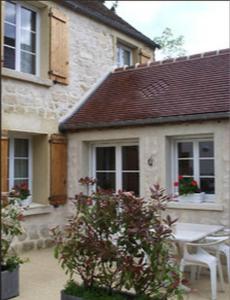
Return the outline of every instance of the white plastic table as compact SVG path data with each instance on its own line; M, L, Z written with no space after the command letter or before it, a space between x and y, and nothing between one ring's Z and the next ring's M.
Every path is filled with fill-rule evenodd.
M201 224L185 223L181 223L177 222L175 226L174 235L176 241L181 243L192 242L196 241L214 233L223 229L225 227L221 225L211 225Z

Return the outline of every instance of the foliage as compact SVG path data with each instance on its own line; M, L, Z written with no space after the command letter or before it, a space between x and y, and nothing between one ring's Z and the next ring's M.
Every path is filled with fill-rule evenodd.
M23 216L23 210L14 199L10 201L6 201L1 203L1 266L5 269L12 270L20 264L24 262L11 248L12 242L15 237L22 234L23 232L22 222L24 217Z
M179 180L178 182L174 182L174 186L175 186L179 188L179 195L185 195L194 193L199 192L200 192L200 188L199 190L197 182L190 177L187 177L179 176Z
M71 278L76 274L80 275L85 289L90 289L94 287L105 287L110 291L114 290L119 291L123 289L129 290L133 289L136 295L142 296L142 299L167 299L168 296L180 294L179 285L179 273L176 261L172 254L172 234L171 225L177 220L171 220L170 215L163 219L162 214L167 203L170 199L158 185L154 185L151 189L151 197L148 201L136 197L130 192L120 192L116 195L98 191L90 195L78 194L75 201L76 213L69 219L64 231L58 227L52 229L52 233L55 244L55 256L59 261L62 267Z
M18 185L17 185L10 191L9 196L15 198L19 198L17 199L23 200L27 198L30 194L30 192L28 188L28 186L26 182L25 182Z
M177 37L174 37L174 35L171 29L167 27L163 30L161 36L157 37L154 38L154 42L160 45L161 49L161 55L162 53L164 59L173 58L173 57L182 56L186 54L185 48L184 50L183 48L184 40L184 36L181 35Z

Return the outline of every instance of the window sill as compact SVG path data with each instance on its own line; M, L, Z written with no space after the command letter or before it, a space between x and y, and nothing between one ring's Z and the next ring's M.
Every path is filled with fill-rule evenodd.
M181 209L192 210L217 211L223 211L224 208L223 205L214 203L185 203L173 202L175 203L170 202L167 206L168 209Z
M49 79L43 79L37 76L20 72L6 68L2 68L2 76L5 77L13 78L17 80L25 81L33 83L44 86L50 87L53 85L53 81Z
M38 203L32 203L26 210L25 208L24 215L25 216L37 215L42 214L47 214L52 212L52 209L50 205L46 205Z

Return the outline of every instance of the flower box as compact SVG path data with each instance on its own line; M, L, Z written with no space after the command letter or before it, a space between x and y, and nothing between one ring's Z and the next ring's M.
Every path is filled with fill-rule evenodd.
M28 207L32 202L32 196L31 195L26 198L27 199L20 200L20 206L24 207Z
M205 193L203 192L199 193L195 193L184 195L180 195L178 198L178 199L180 203L202 203L204 200Z
M10 299L19 295L19 267L17 267L12 271L6 270L2 270L1 273L1 299L4 300Z

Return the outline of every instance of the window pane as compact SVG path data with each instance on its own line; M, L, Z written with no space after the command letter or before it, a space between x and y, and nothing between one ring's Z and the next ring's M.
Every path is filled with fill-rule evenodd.
M15 24L16 22L16 5L7 1L6 3L5 1L5 9L4 7L5 13L5 21Z
M36 51L36 45L35 38L35 34L30 32L31 31L23 30L22 28L21 33L21 49L31 52L35 53Z
M14 47L15 47L16 35L16 27L13 25L8 24L4 24L4 44Z
M35 55L34 55L21 51L21 72L32 74L35 74Z
M26 159L15 159L14 164L14 177L19 178L27 178L28 176L28 160Z
M115 147L97 147L96 150L96 170L115 170Z
M123 61L124 65L128 65L129 66L131 64L130 53L129 51L125 50L123 50Z
M200 157L214 157L214 145L213 141L205 141L203 142L199 142L199 149Z
M96 175L97 183L97 187L100 188L107 190L110 190L115 191L115 173L105 173L107 172L99 173L97 171Z
M213 178L200 178L200 188L202 192L204 192L208 194L214 194L215 192L215 179Z
M193 143L191 142L181 142L179 143L178 144L178 157L180 158L193 157Z
M204 160L200 159L200 175L203 175L214 176L214 160L212 159L208 159Z
M14 186L24 184L22 183L26 183L29 187L29 180L27 179L19 179L21 180L17 179L15 180L14 181Z
M139 173L123 173L122 177L123 185L122 189L125 191L133 191L137 197L138 195L139 197Z
M179 175L184 176L193 176L193 160L179 160Z
M10 48L6 47L4 47L4 67L12 69L15 69L15 49Z
M122 169L125 170L139 170L139 166L138 151L138 146L123 146L122 149Z
M36 13L28 9L24 8L22 8L21 11L21 27L28 30L36 31Z
M28 155L29 141L26 139L15 139L15 149L14 156L17 157L28 157Z

